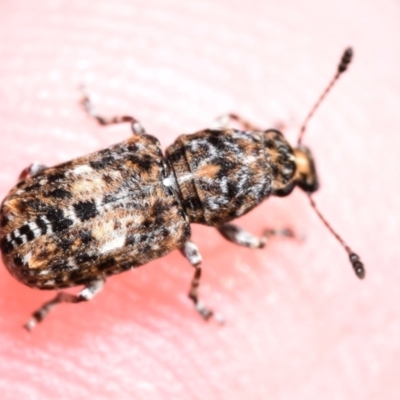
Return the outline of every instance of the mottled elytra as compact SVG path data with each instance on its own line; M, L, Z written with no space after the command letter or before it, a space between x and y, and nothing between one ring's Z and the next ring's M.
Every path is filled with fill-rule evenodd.
M105 149L53 167L33 164L22 171L18 183L2 202L0 212L0 248L5 265L14 277L30 287L41 289L60 289L80 285L85 286L77 295L61 292L35 312L25 327L30 331L58 303L76 303L92 299L103 287L107 277L135 268L178 249L195 269L189 295L199 313L206 319L215 314L199 301L198 291L201 275L202 258L196 245L190 241L191 234L190 223L199 223L214 227L229 241L250 248L263 248L272 236L296 237L290 229L266 229L261 237L256 237L230 222L250 211L270 195L287 196L297 186L307 193L312 207L323 222L345 249L356 274L360 279L366 275L360 259L331 227L317 208L311 194L317 190L319 185L314 161L310 150L301 143L309 120L341 74L347 69L352 57L352 50L347 48L341 60L336 74L310 112L301 128L297 146L293 148L278 129L259 129L235 114L229 114L218 120L224 122L220 128L203 130L193 134L181 135L163 154L158 139L148 134L135 117L125 116L105 118L94 113L87 94L82 102L87 112L102 125L130 122L133 134L129 139ZM227 126L231 120L241 125L241 129L234 129Z

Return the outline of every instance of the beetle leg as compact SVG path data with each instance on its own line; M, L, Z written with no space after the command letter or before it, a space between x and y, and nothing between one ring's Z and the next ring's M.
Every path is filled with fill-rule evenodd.
M103 125L107 125L130 122L133 134L141 135L145 133L144 128L138 120L132 116L124 116L104 117L97 114L93 111L93 107L88 94L84 86L83 85L82 89L84 96L81 102L86 112L93 118L97 120L99 124Z
M196 309L203 318L207 320L213 315L213 311L209 309L199 300L198 296L198 292L202 269L201 271L201 266L202 258L196 245L192 241L187 241L181 249L181 252L190 263L195 268L195 272L191 282L191 287L188 296L192 300L194 304Z
M236 114L232 113L228 113L217 118L216 121L216 125L221 128L226 128L232 121L236 122L240 125L246 130L258 131L261 130L259 127L257 127L243 118Z
M50 310L52 310L57 304L62 303L78 303L83 301L87 301L91 300L94 296L100 292L104 286L105 280L101 279L93 281L83 288L78 295L76 295L64 292L60 292L51 300L45 303L37 310L32 314L32 318L23 326L29 331L30 331L39 323L46 317Z
M216 228L221 234L226 239L241 246L252 248L264 248L272 236L295 238L297 237L291 229L266 229L261 237L258 237L250 233L235 225L231 224L225 224Z
M18 181L21 181L34 176L36 175L43 170L47 168L47 166L37 163L33 163L30 165L22 170L19 176Z

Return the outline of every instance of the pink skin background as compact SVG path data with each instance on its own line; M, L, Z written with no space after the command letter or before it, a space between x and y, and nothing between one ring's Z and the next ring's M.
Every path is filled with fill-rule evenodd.
M400 2L392 0L278 1L78 0L3 0L0 4L0 196L5 197L21 170L33 161L53 165L108 146L130 136L129 125L101 128L81 110L79 84L87 84L99 114L134 114L165 148L181 133L191 133L211 125L216 116L233 110L265 128L284 121L287 138L294 144L302 121L334 72L345 46L354 46L354 61L310 124L304 142L314 150L322 188L314 197L328 220L363 259L368 272L364 282L356 278L342 248L319 221L299 189L286 199L272 198L238 221L239 225L258 235L266 227L291 227L307 237L303 243L276 238L265 250L249 250L227 242L212 228L193 226L193 239L202 251L204 272L200 295L205 303L226 316L226 325L202 321L186 296L193 269L177 251L142 268L109 279L104 291L88 304L60 306L30 334L21 328L32 311L55 294L33 290L15 281L1 264L0 273L0 396L1 400L26 399L340 399L400 399L399 223L400 65Z

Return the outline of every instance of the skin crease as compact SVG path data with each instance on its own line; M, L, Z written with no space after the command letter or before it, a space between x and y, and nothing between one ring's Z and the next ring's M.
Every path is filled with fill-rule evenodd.
M50 166L110 145L130 136L129 125L102 128L87 117L79 106L79 84L86 83L99 114L132 113L166 148L180 133L191 133L210 126L216 116L232 111L265 128L284 121L289 142L294 143L302 120L334 73L345 46L354 46L354 61L310 123L303 142L313 151L322 188L314 197L325 217L363 260L367 273L364 282L356 278L343 250L323 226L309 206L306 196L297 189L286 199L270 199L235 223L257 235L266 227L290 227L307 236L305 242L275 239L263 250L241 248L224 240L214 229L194 225L192 238L204 258L200 299L225 317L226 325L200 320L187 296L193 269L178 251L137 270L108 279L103 292L88 304L58 306L30 335L21 328L33 311L54 294L30 289L17 282L0 266L0 390L2 399L70 399L74 398L121 399L399 399L398 372L400 368L399 254L397 239L399 194L394 183L398 181L400 50L395 41L399 34L400 2L391 1L278 2L202 1L198 2L105 0L24 2L16 0L0 3L0 165L0 198L6 195L22 169L34 160Z

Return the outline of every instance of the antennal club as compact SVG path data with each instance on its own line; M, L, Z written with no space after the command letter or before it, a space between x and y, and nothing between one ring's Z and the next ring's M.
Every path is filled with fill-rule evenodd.
M344 248L348 254L350 261L355 272L358 278L363 279L365 276L365 268L358 255L351 250L351 249L337 233L333 229L330 225L322 215L318 209L315 202L310 193L307 193L312 207L315 211L321 220L328 229L335 237Z
M349 46L345 51L338 66L337 72L313 107L307 116L300 130L298 141L298 146L300 146L308 123L311 118L322 102L323 100L330 91L342 73L346 71L352 59L353 55L353 50Z

